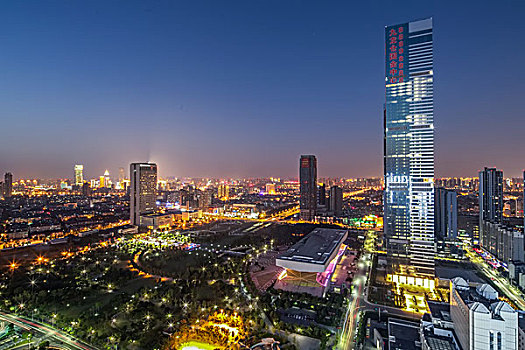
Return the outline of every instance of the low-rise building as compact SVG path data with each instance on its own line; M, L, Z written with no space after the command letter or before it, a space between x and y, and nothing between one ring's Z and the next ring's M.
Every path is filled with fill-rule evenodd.
M330 229L316 228L276 259L276 265L284 268L288 270L292 270L300 272L315 273L321 273L325 271L331 262L336 256L341 246L348 236L348 230Z
M158 213L156 214L149 214L140 216L140 225L149 229L160 229L169 227L174 223L174 218L172 214L168 213Z
M307 293L314 295L321 296L329 289L331 285L335 286L336 280L332 281L332 276L346 249L344 242L348 236L348 230L316 228L294 245L276 259L276 266L284 268L274 288Z
M177 222L182 222L196 220L202 218L202 210L172 210L168 211L173 215L174 220Z

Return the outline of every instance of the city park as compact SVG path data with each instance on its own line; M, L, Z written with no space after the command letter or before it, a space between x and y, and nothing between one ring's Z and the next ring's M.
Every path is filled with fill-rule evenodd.
M288 245L312 229L312 225L305 224L293 225L285 224L259 231L250 235L232 234L228 231L212 234L203 229L184 232L163 232L123 237L101 244L97 243L63 252L58 258L34 256L31 264L23 264L13 260L0 281L0 303L2 310L26 317L61 330L98 348L151 349L247 349L265 338L273 337L280 342L280 349L296 349L293 344L275 333L276 329L321 338L325 344L330 333L314 326L298 328L281 322L275 306L290 307L296 303L313 309L320 299L300 295L294 296L290 293L274 292L260 297L247 272L248 266L257 255L278 245ZM318 303L322 315L334 313L330 309L341 309L343 297L336 302ZM239 231L238 226L251 224L239 223L227 229Z

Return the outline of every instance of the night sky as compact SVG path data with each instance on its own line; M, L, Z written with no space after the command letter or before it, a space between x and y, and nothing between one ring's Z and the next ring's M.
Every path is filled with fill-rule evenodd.
M74 163L84 164L86 177L100 176L107 167L114 176L121 165L127 169L132 161L156 161L161 175L207 177L297 176L299 154L317 154L320 176L366 177L382 175L382 111L384 100L384 26L432 16L434 20L436 163L436 176L473 176L485 165L503 169L505 176L520 176L524 167L525 33L524 1L288 1L284 0L200 1L4 1L0 6L0 116L0 172L11 171L15 177L72 177Z

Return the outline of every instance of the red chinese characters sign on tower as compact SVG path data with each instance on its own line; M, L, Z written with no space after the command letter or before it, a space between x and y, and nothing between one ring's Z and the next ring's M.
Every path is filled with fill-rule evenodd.
M386 75L388 84L399 83L406 81L408 77L408 44L407 46L408 38L408 27L407 23L402 25L392 26L386 28Z

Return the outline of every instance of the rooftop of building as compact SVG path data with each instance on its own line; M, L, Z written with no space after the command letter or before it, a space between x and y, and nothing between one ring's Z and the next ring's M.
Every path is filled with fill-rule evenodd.
M430 349L435 350L456 350L456 348L453 343L451 339L446 337L433 335L430 335L426 338Z
M442 334L436 334L432 326L430 327L423 327L423 337L430 350L456 350L459 345L456 340L455 332L451 331L448 335Z
M509 221L505 223L495 222L489 220L485 220L484 223L500 230L507 231L511 232L519 236L523 235L523 232ZM518 224L522 225L522 221L518 221ZM505 220L510 220L510 218L508 219Z
M509 268L512 265L516 270L521 271L525 270L525 263L520 261L512 261L510 262L509 263Z
M325 265L328 261L328 260L334 251L339 248L347 236L348 231L346 230L319 228L316 228L306 236L295 244L279 257L279 259L307 263Z
M391 318L388 322L388 332L389 350L412 350L421 349L420 342L420 332L419 334L420 327L419 323L410 322L398 319Z
M478 284L473 286L468 284L462 277L455 277L451 282L456 291L466 305L473 311L479 313L491 314L492 318L497 319L502 319L502 313L515 313L516 311L507 303L498 299L498 292L493 287L488 284Z
M450 314L450 305L449 303L445 303L428 301L427 303L430 310L431 315L433 319L437 319L448 322L452 322L452 320Z
M140 216L155 218L153 217L160 217L172 215L172 213L147 213L149 214L144 214Z

